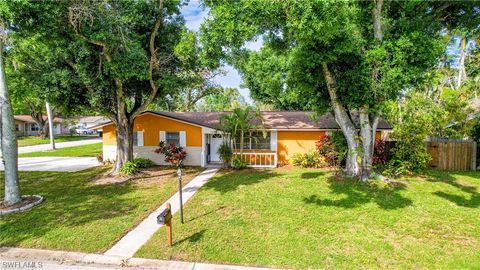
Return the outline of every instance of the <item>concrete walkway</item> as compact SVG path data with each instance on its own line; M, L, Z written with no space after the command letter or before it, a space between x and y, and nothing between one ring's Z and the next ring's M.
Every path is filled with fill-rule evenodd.
M62 148L76 146L98 143L102 142L102 138L91 138L93 139L80 140L76 141L64 142L55 143L56 148ZM50 144L39 144L41 145L36 145L20 147L18 149L18 154L25 153L44 151L51 150L50 148Z
M40 269L44 270L55 269L144 269L181 270L205 270L209 269L214 270L265 270L269 268L248 267L244 266L224 265L201 263L191 262L173 261L146 259L138 258L122 259L121 257L96 254L91 254L74 252L17 248L0 247L0 269ZM25 267L23 263L30 263L30 266L36 262L36 267Z
M19 171L47 171L70 172L74 172L94 167L100 165L96 157L34 157L30 158L18 158L18 167ZM3 162L0 162L0 171L4 170Z
M109 250L104 254L110 256L117 256L124 259L133 257L137 250L147 242L151 237L162 225L158 225L156 219L159 214L165 209L168 202L171 204L171 208L172 214L176 213L179 209L180 204L179 201L179 195L178 192L152 213L135 228L127 234L121 239ZM209 168L201 173L192 180L182 189L183 195L183 204L185 204L195 193L202 186L218 171L218 168Z

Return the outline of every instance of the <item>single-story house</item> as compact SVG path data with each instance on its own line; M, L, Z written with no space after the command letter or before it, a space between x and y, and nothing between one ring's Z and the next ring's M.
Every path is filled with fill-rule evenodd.
M109 119L103 116L85 116L75 119L76 128L82 128L91 129L91 128L102 124L110 121Z
M15 115L14 118L17 136L39 136L39 127L30 115ZM53 118L54 126L53 130L55 135L60 134L69 134L68 126L67 128L62 125L63 119L59 117ZM46 120L48 116L43 116L43 119Z
M165 164L163 156L154 152L160 141L172 142L185 148L187 152L186 165L199 166L204 167L208 165L220 162L220 158L217 152L220 146L224 141L223 135L218 129L220 118L229 112L159 112L147 111L138 116L134 121L134 156L148 158L158 164ZM296 111L266 111L261 113L263 125L267 133L265 138L262 131L254 132L245 137L244 154L252 167L274 167L288 163L293 154L307 152L316 148L316 143L321 137L333 131L340 130L332 114L326 114L313 120L310 112ZM111 121L93 128L103 128L103 159L113 161L116 157L116 137L115 126ZM379 122L376 136L386 138L392 129L383 119Z

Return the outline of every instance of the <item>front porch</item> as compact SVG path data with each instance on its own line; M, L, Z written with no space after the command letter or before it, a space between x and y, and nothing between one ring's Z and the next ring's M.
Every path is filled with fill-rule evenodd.
M278 163L277 146L277 131L267 131L267 136L259 138L258 134L253 132L244 138L244 147L243 152L239 150L239 144L237 140L236 144L237 144L233 152L233 156L239 156L243 161L247 163L248 167L257 168L272 168L277 167ZM228 135L222 134L216 131L212 130L208 133L204 133L204 138L205 142L204 147L204 165L209 167L222 165L222 162L218 150L223 143L229 141Z

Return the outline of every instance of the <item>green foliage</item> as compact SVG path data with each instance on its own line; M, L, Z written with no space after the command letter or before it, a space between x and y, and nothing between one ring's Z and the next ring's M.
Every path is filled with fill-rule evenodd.
M471 131L470 137L476 142L480 143L480 118L477 118L475 122L475 124Z
M319 168L327 165L326 159L320 155L321 154L317 151L309 151L311 152L303 153L296 153L292 156L291 160L293 165L305 168Z
M138 170L136 169L138 168L136 164L132 161L126 161L122 166L120 169L120 173L126 176L131 176L135 174Z
M133 162L139 170L140 169L149 168L155 166L156 164L151 160L147 158L135 158L133 161Z
M205 1L210 10L210 17L201 28L201 39L205 47L205 52L214 65L218 59L227 60L240 70L245 84L249 88L254 99L281 109L306 109L322 111L330 108L330 103L325 81L322 75L322 64L328 64L337 79L337 89L340 102L351 110L365 105L378 110L384 101L395 98L404 89L421 81L425 71L437 64L437 58L442 54L441 34L442 26L430 14L432 9L429 5L418 2L384 2L382 12L382 21L383 41L379 42L373 38L372 14L373 4L365 1L337 2L333 5L327 1L256 1L254 5L249 1ZM263 47L256 51L244 49L245 43L263 38ZM372 76L378 72L382 76Z
M229 144L225 142L219 147L218 152L220 158L224 164L224 166L229 167L232 161L233 152Z
M387 176L398 177L409 173L412 171L410 161L404 161L394 158L387 163L382 165L377 165L377 169L382 172L382 174Z
M248 166L247 162L243 161L241 157L239 156L235 156L232 161L232 167L235 169L239 170L247 168Z
M421 171L425 169L431 157L426 151L425 140L434 133L435 127L439 126L438 122L441 117L441 113L436 105L431 102L431 100L419 94L413 93L405 102L401 107L401 111L397 108L400 107L392 103L391 109L387 115L392 119L393 129L392 138L396 140L395 146L392 150L394 164L401 162L403 167L407 170L412 171Z
M236 149L236 142L239 141L239 149L241 153L243 151L244 141L244 137L246 133L252 130L262 130L265 132L262 124L256 124L259 122L261 123L261 116L259 111L248 106L243 108L235 108L232 113L223 115L220 119L220 122L218 126L218 129L223 131L224 133L229 134L233 141L232 145L234 146L233 149Z
M206 112L215 112L228 111L232 111L236 108L242 107L247 105L247 104L244 98L240 93L237 88L226 88L221 91L207 96L198 104L195 109L199 111Z
M181 77L190 67L182 64L186 53L193 44L185 43L176 50L177 45L184 40L183 35L192 35L184 30L184 21L179 9L180 1L165 1L161 11L157 1L76 1L47 2L25 1L14 1L6 3L10 16L8 16L13 44L10 56L11 63L16 62L17 69L14 83L29 91L39 89L44 92L41 96L47 95L50 102L62 107L66 112L75 112L85 108L105 115L111 118L116 115L118 106L125 107L126 114L136 113L140 106L151 101L148 97L154 92L152 84L161 90L157 92L159 98L177 92L178 86L182 81ZM151 52L149 41L155 22L161 16L160 26L157 35L153 38L155 55ZM150 64L153 61L159 65L153 65L150 81Z

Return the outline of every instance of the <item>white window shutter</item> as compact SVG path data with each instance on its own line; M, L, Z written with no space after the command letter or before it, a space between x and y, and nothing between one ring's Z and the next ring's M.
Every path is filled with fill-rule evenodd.
M180 146L182 147L186 147L186 132L184 131L180 131L179 134Z
M270 146L272 151L277 151L277 131L271 131L270 134Z
M165 142L166 144L166 132L164 131L160 131L160 142Z
M137 146L144 146L144 132L142 131L138 131L137 133L136 131L137 137Z

